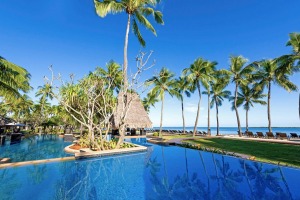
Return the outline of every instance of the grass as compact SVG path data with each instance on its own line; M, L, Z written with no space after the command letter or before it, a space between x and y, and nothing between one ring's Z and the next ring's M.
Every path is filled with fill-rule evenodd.
M185 142L192 144L200 145L202 147L211 148L215 148L229 152L232 152L251 156L255 156L255 160L259 161L291 166L300 167L300 145L294 145L274 143L267 142L249 141L239 140L235 139L213 138L197 138L193 140L185 140Z

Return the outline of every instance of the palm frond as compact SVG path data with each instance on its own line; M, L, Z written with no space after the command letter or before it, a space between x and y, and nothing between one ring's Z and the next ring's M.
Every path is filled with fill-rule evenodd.
M137 24L135 19L134 18L132 26L134 34L136 35L140 44L141 44L144 48L146 44L145 41L142 36L140 32Z

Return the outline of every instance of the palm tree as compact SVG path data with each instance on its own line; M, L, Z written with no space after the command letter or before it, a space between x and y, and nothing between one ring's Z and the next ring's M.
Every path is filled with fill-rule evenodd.
M251 107L255 106L253 105L254 103L257 104L264 105L268 104L265 101L261 100L262 98L266 97L266 95L261 93L263 93L263 90L256 90L253 88L251 88L247 85L241 85L240 90L240 92L238 92L237 105L238 107L242 105L246 111L246 131L248 131L248 113Z
M52 89L53 89L51 84L49 83L44 84L46 85L40 86L38 87L38 91L36 93L36 97L40 97L39 96L41 97L41 101L45 102L46 100L47 102L48 97L51 101L53 98L53 93Z
M107 72L105 69L101 68L97 68L95 73L100 75L100 76L105 78L112 84L110 87L110 89L115 90L115 88L118 93L121 87L122 77L122 71L120 70L121 66L117 63L113 61L110 61L107 65L106 63Z
M126 92L128 83L127 76L127 71L128 63L127 54L128 42L129 30L132 23L132 28L133 32L137 37L139 42L144 48L145 42L141 34L138 25L137 21L144 26L156 35L156 32L154 28L147 18L150 14L153 16L155 21L160 24L164 24L162 17L162 12L154 10L155 6L159 3L159 0L102 0L104 1L98 0L94 0L95 8L97 13L100 17L104 17L111 12L112 14L124 12L128 15L126 30L124 48L123 78L124 82L124 89Z
M300 33L291 33L289 34L290 38L286 45L287 46L291 46L293 50L291 54L285 55L282 56L276 59L279 64L279 69L285 73L288 71L292 74L295 72L299 72L300 68ZM300 93L299 96L299 108L298 106L299 114L299 119L300 117Z
M283 88L289 92L298 90L297 86L290 81L288 77L290 73L289 71L283 71L278 67L276 58L272 60L264 60L260 62L256 65L258 68L258 70L257 74L255 74L254 78L258 80L258 82L255 87L257 87L254 89L258 91L264 89L264 87L268 87L268 103L267 101L268 109L268 124L269 132L272 132L271 125L271 121L270 104L272 83L277 85Z
M182 112L183 128L183 134L185 134L185 125L184 108L184 93L188 98L191 95L189 89L190 91L190 86L188 81L187 81L186 77L179 77L179 79L176 79L176 85L177 94L178 94L177 98L180 99L181 103Z
M8 61L4 58L0 56L0 96L2 96L8 98L16 98L21 96L20 92L28 92L31 88L31 87L29 83L30 77L31 76L28 72L27 70Z
M215 104L216 108L216 112L217 128L217 135L219 135L219 111L218 107L222 105L222 101L224 101L224 99L228 99L230 97L231 93L230 91L226 90L225 89L229 82L229 77L227 76L221 76L223 75L219 73L217 73L221 71L216 71L216 81L212 82L211 85L211 91L207 92L206 90L203 94L212 94L212 97L211 102L209 98L209 105L212 109Z
M150 111L150 107L153 106L154 108L155 103L159 101L158 100L156 97L157 96L151 95L151 93L148 93L146 97L144 97L144 100L143 98L142 103L144 107L148 114Z
M162 130L163 112L164 104L165 92L166 92L172 96L177 93L176 89L175 88L175 80L173 79L174 75L172 72L171 72L166 68L162 68L158 75L154 76L146 81L146 85L151 86L149 85L153 85L153 87L150 91L149 93L154 96L161 100L162 104L161 105L161 110L160 129L159 136L161 139L162 135Z
M231 79L235 84L234 106L234 109L236 113L238 127L238 131L240 138L242 135L240 121L237 105L238 91L238 87L243 84L244 86L249 80L245 79L250 76L250 75L254 69L255 68L251 65L244 67L245 64L248 60L245 58L241 56L231 56L230 59L230 67L229 71L231 74Z
M198 90L199 98L197 113L193 132L193 137L195 136L197 129L198 119L200 114L200 110L201 98L202 98L200 84L202 84L205 88L210 83L208 82L214 79L214 78L212 74L215 70L215 66L218 64L216 62L212 62L205 60L201 58L198 58L189 68L185 68L183 71L183 76L187 76L187 80L191 83L191 90L193 93L196 89Z

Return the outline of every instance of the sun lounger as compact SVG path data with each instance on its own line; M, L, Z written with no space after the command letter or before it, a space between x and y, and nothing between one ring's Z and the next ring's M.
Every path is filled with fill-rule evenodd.
M266 137L269 138L276 138L273 133L274 132L266 132Z
M264 132L255 132L257 133L257 137L260 138L264 138L265 137L263 133Z
M293 138L298 138L299 136L295 133L290 133L290 137Z
M254 132L248 131L245 132L248 137L254 137L256 136L252 133Z
M277 138L280 139L289 139L289 138L286 133L278 132L277 131L276 136L278 134Z

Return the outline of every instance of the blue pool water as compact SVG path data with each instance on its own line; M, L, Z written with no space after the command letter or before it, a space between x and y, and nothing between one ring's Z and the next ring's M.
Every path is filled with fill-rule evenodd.
M150 145L147 152L134 154L102 158L80 160L4 169L0 169L0 199L33 199L57 199L78 199L82 200L99 199L156 199L160 200L171 199L274 199L300 199L299 183L300 175L300 169L284 167L238 159L233 157L177 147L170 147ZM146 144L144 139L131 140L139 144Z
M21 142L16 144L10 145L8 140L4 146L0 146L0 157L11 158L12 162L18 162L23 161L36 160L54 158L70 156L72 155L65 153L64 148L72 143L70 142L64 142L62 137L61 138L56 135L42 135L40 136L35 136L27 138L23 138Z

